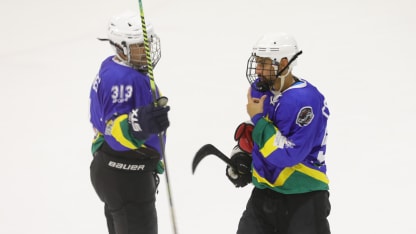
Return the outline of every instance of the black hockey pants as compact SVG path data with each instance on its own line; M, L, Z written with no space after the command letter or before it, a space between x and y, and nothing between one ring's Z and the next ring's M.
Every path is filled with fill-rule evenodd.
M287 195L278 193L269 189L262 189L254 188L245 210L240 220L238 228L237 234L330 234L330 229L327 217L330 212L329 191L317 191L301 194L293 194Z
M104 210L107 221L108 230L110 234L158 234L157 214L155 204L155 199L158 181L158 177L154 170L159 160L159 156L154 158L140 159L132 152L126 154L121 152L113 152L105 143L95 154L90 167L90 175L92 184L99 198L105 203Z

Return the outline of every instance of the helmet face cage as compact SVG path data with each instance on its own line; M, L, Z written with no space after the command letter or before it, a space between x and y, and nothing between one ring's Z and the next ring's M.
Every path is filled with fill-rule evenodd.
M144 44L142 43L134 43L136 44L131 44L127 46L126 50L127 54L127 62L139 70L143 71L147 71L148 67L148 63L146 53L146 49ZM152 67L155 67L161 57L161 51L160 40L158 36L156 35L152 35L149 39L149 44L150 58L152 63ZM132 48L135 48L133 47L137 47L140 49L138 54L132 54Z
M260 38L253 47L252 55L250 57L247 63L246 76L250 84L252 84L259 80L259 77L256 73L256 69L258 65L259 61L257 61L257 58L268 58L272 60L272 64L274 69L274 73L271 71L262 72L268 74L273 74L277 75L278 67L280 60L283 58L291 59L295 55L298 53L297 44L295 40L291 35L284 33L267 33L260 37ZM263 79L257 83L255 87L261 86L261 90L273 84L277 77L268 77L268 79ZM292 61L294 62L289 67L296 65L296 61Z
M246 75L248 81L251 86L258 78L258 76L256 73L256 66L257 68L256 58L255 54L252 54L249 58L247 62Z
M277 77L274 76L277 74L279 63L277 60L273 59L271 65L271 69L264 71L265 67L264 65L266 60L262 57L257 56L255 53L252 53L247 62L246 75L247 79L251 86L259 90L260 91L267 91ZM262 68L264 72L271 75L267 79L264 78L263 80L259 80L259 76L256 71L259 64L263 64ZM256 82L254 86L252 85Z
M159 61L161 57L161 53L160 38L156 35L152 35L150 39L150 43L149 48L150 46L150 52L152 64L153 67L157 66L156 65Z

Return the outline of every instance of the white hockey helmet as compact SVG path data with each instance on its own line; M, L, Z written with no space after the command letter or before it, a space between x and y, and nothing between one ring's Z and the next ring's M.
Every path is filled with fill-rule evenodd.
M278 76L278 72L277 74L279 64L282 58L287 58L290 64L288 70L290 71L295 64L296 66L296 57L301 53L298 48L297 42L292 35L282 32L273 32L271 33L267 33L260 37L257 41L253 47L252 52L247 64L246 76L250 84L253 84L258 78L256 72L257 62L256 64L257 57L270 58L272 61L276 76Z
M253 47L252 54L261 57L269 58L279 63L282 58L286 58L289 60L296 54L299 52L296 40L295 41L294 37L286 33L279 32L277 33L268 33L263 35L256 43ZM296 61L295 61L290 65L296 65Z
M121 14L111 17L110 22L109 20L107 35L111 45L112 45L117 53L122 53L128 58L126 62L128 63L132 63L130 56L130 45L135 44L143 45L144 41L142 25L140 19L140 15L137 13L131 11L127 11ZM152 62L153 66L155 66L161 57L160 40L151 24L146 24L146 28Z

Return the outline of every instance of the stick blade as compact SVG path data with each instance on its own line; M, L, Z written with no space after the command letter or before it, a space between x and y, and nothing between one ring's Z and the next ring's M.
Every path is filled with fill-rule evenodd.
M212 154L213 150L211 149L216 148L211 144L207 144L203 146L198 150L193 159L192 166L192 171L193 175L197 166L200 162L204 158L209 155Z
M235 168L234 162L218 149L213 145L211 144L207 144L203 146L202 146L195 155L192 164L192 173L194 173L197 166L203 158L204 158L209 155L213 155L216 156L231 167Z

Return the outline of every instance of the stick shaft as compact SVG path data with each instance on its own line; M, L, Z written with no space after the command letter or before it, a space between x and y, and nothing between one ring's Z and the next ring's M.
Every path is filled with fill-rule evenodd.
M157 93L153 72L153 66L147 31L142 2L141 0L137 0L139 1L140 14L142 26L144 42L147 61L148 69L148 74L150 82L151 89L153 97L154 105L157 105ZM174 234L177 234L176 220L175 217L173 202L168 173L168 169L165 152L165 145L164 141L163 134L159 134L159 139L162 155L164 161L165 167L165 174L167 189L170 208L171 218L173 229Z

